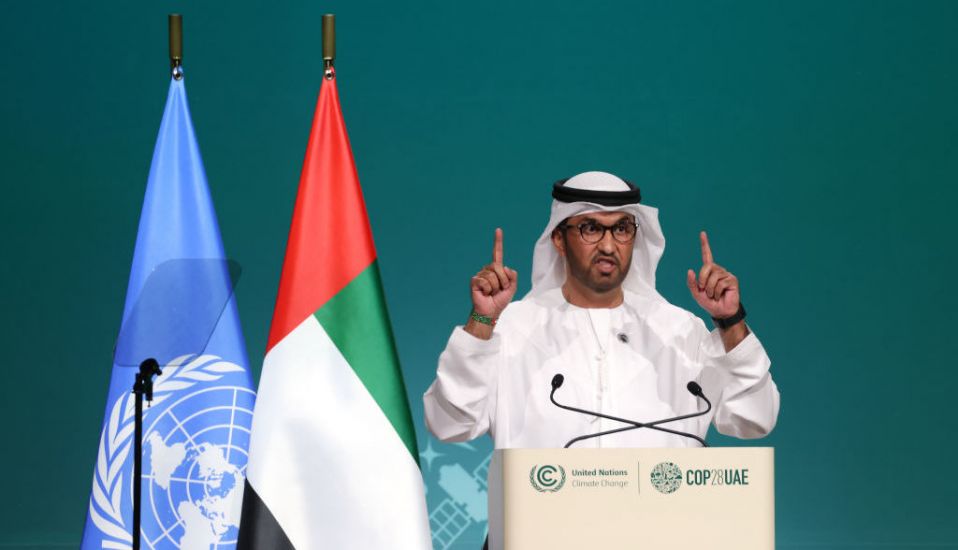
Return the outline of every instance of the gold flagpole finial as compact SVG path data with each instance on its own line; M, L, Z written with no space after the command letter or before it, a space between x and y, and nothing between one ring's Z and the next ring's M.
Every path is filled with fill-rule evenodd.
M169 52L171 72L173 77L177 80L181 79L183 74L182 70L183 48L182 15L178 14L169 14L168 18L169 26Z
M324 74L327 79L332 79L334 74L333 69L335 57L335 14L324 14L322 17L322 43L324 66Z

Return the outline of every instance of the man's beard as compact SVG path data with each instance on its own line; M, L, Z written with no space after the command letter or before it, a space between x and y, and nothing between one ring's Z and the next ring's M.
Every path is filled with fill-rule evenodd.
M579 258L572 247L566 246L567 261L571 276L584 286L597 293L605 293L619 288L627 275L631 264L631 258L618 258L614 255L604 254L597 251L588 258ZM594 261L603 257L611 260L616 263L618 270L607 276L600 273L594 268Z

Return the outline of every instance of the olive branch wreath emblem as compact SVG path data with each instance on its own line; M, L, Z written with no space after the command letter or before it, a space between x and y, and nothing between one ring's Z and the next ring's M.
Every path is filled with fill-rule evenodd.
M566 480L566 476L564 468L560 465L559 466L545 465L541 467L534 465L530 471L529 478L531 486L539 492L556 492L562 488ZM558 470L561 478L557 481L545 477L545 475L554 473Z
M108 422L102 431L94 477L89 509L91 520L103 534L123 542L103 541L103 548L120 549L132 548L132 535L128 531L122 513L122 495L124 484L124 465L131 451L134 428L133 416L135 403L133 393L127 392L118 399L111 408ZM189 354L174 359L163 368L163 374L154 381L154 394L153 405L158 405L172 396L174 392L185 390L200 382L215 382L228 373L244 371L243 367L213 355L201 355Z

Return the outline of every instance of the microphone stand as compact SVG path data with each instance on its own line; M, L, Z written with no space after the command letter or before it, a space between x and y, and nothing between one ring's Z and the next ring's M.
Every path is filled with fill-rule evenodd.
M151 402L153 397L153 376L163 374L158 363L153 357L143 361L139 367L139 371L136 375L133 390L135 402L135 412L134 423L135 427L134 442L133 508L132 545L133 550L140 550L141 491L142 462L143 418L142 400L145 396L147 402Z

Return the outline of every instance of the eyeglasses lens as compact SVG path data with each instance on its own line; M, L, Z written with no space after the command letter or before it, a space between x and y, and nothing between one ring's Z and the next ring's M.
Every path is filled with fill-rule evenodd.
M622 222L610 227L604 226L596 223L586 222L578 226L583 241L592 244L599 242L604 238L606 230L610 230L615 240L621 243L629 243L634 239L636 232L636 227L634 223Z

